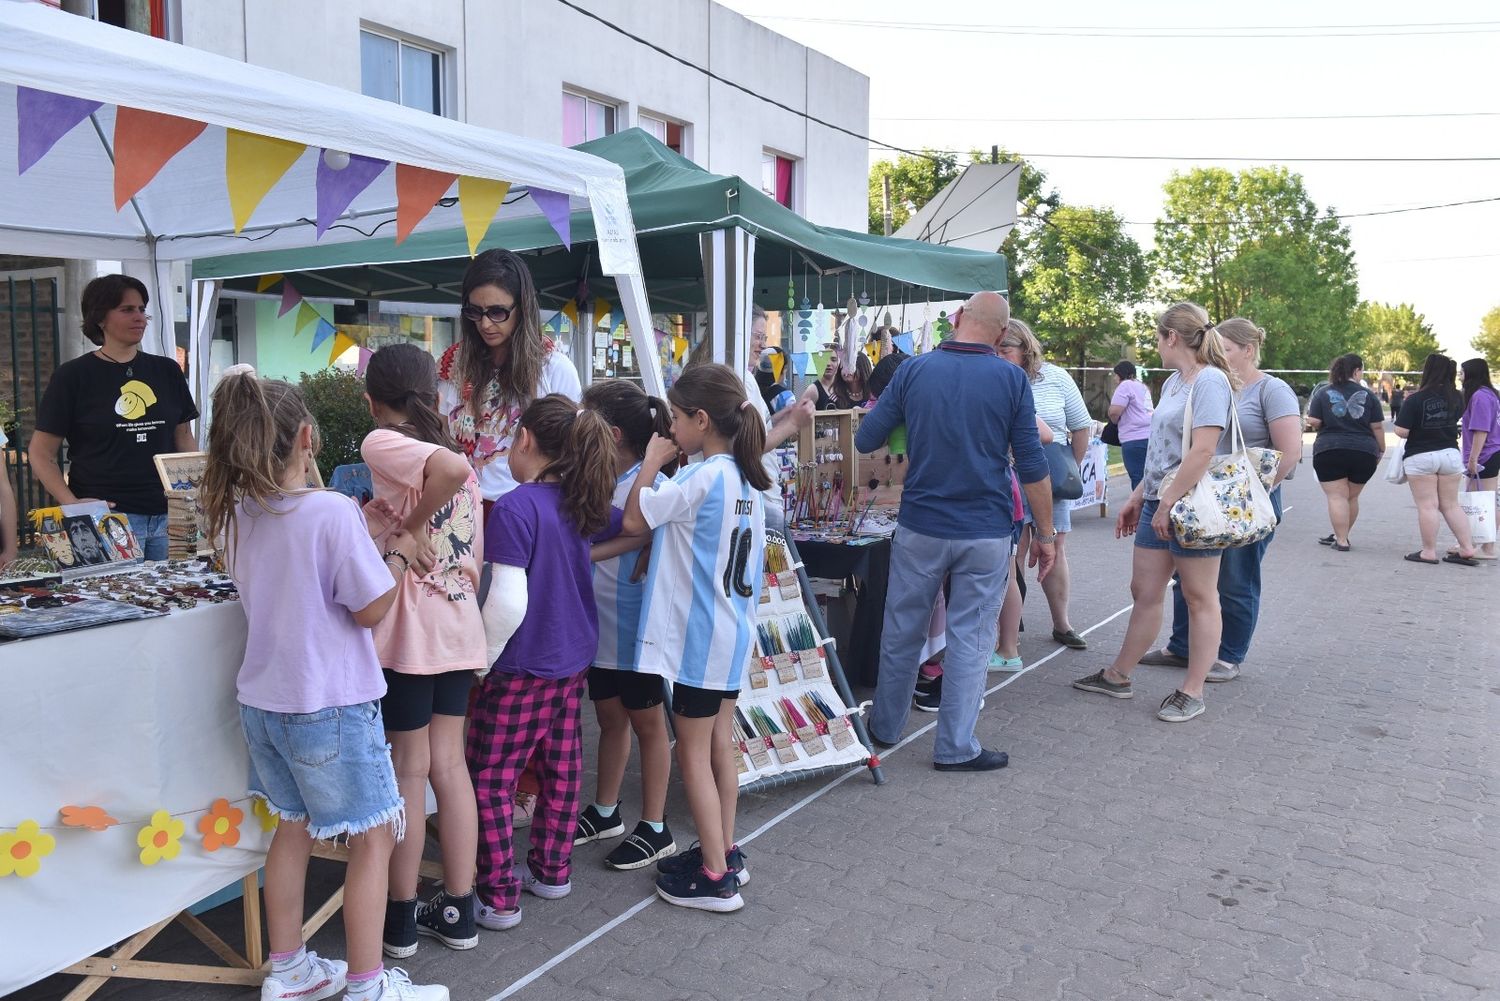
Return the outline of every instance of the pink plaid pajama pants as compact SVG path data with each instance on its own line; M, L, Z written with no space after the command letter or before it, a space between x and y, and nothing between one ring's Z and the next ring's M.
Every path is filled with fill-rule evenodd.
M518 907L521 887L515 871L513 809L518 780L534 755L540 786L530 832L531 847L527 859L531 872L542 884L561 885L569 881L572 846L581 799L582 763L580 712L588 673L586 669L571 678L553 679L491 671L480 688L471 711L466 754L475 789L479 820L479 846L476 882L482 901L501 911Z

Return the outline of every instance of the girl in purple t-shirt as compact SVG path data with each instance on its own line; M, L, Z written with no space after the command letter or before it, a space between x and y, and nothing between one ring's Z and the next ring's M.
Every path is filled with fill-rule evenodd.
M507 462L518 486L495 501L485 532L485 559L492 577L483 610L489 669L471 708L466 752L479 807L479 845L476 881L479 926L496 930L513 928L521 921L520 890L548 899L567 896L582 777L580 711L588 670L598 644L598 624L591 579L590 542L619 520L612 513L614 439L606 419L557 393L532 402L520 417ZM512 827L515 795L520 774L534 757L540 785L530 835L531 847L521 876L515 871Z
M318 1001L344 991L354 1001L447 999L446 987L414 987L401 970L383 968L381 938L389 859L405 830L405 812L383 731L380 700L386 689L370 630L385 617L409 568L431 569L421 545L405 530L390 535L384 555L377 549L355 502L333 492L305 488L318 444L316 426L299 391L285 382L260 380L252 372L227 375L216 388L202 496L210 537L221 539L249 626L245 654L237 681L243 731L250 751L249 791L280 821L268 853L264 888L272 967L262 986L262 998ZM302 937L304 885L313 840L347 838L350 851L343 910L349 962L325 960L306 950Z
M1482 358L1473 358L1462 363L1462 386L1465 404L1462 420L1462 455L1467 479L1465 489L1473 489L1477 480L1479 492L1494 493L1500 480L1500 396L1493 386L1488 362ZM1475 558L1483 560L1496 560L1496 544L1491 542L1478 546Z

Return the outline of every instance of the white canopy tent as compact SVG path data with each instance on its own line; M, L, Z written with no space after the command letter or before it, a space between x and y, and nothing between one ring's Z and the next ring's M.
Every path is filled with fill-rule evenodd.
M317 169L324 149L512 185L500 216L541 211L527 194L532 188L567 195L571 209L589 208L598 234L599 265L616 279L648 391L663 392L657 355L622 169L598 157L472 126L92 21L36 4L0 0L0 253L119 260L151 289L153 323L143 347L164 354L175 348L170 262L256 250L304 247L316 242ZM115 210L113 161L116 107L120 105L204 123L209 127L170 160L120 212ZM236 234L226 182L226 141L230 130L297 143L307 147L259 204L242 230ZM65 135L25 174L18 174L17 88L26 88L104 104ZM396 222L395 167L388 167L348 207L320 241L355 241ZM217 283L198 283L190 300L191 356L200 406L206 402L207 339L199 334L214 314ZM413 231L413 236L464 225L457 199L443 199Z
M998 250L1016 223L1018 193L1021 170L1020 162L970 164L935 196L919 209L892 235L898 238L917 240L933 244L990 252Z

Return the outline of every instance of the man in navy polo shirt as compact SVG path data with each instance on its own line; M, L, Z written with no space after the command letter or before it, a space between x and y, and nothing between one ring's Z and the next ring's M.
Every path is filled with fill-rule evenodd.
M873 739L886 748L897 742L907 721L922 648L934 603L946 577L950 583L942 696L934 754L935 768L945 771L989 771L1008 764L1006 753L982 748L974 732L1012 557L1010 452L1037 525L1050 525L1052 501L1048 465L1039 440L1031 390L1023 370L997 356L995 346L1005 334L1010 308L999 293L978 292L954 316L953 335L934 350L903 363L856 434L856 448L867 453L883 446L897 426L906 425L908 465L891 560L878 683L870 728ZM1054 538L1035 534L1029 562L1045 577L1055 558Z

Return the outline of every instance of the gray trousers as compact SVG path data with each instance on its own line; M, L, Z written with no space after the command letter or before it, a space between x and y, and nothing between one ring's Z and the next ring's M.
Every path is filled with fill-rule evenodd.
M955 540L936 539L899 526L893 538L878 680L870 725L873 736L890 743L899 739L909 717L913 689L933 607L946 577L950 581L941 702L933 758L938 763L958 763L977 757L982 747L973 734L985 686L988 660L996 639L998 614L1004 599L1014 549L1010 538Z

